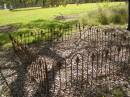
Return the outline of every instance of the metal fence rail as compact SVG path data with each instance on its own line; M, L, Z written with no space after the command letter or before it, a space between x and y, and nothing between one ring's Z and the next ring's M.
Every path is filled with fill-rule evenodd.
M130 38L129 33L121 30L107 27L95 27L97 26L85 27L83 26L81 30L81 25L77 25L79 26L76 26L79 31L80 32L73 37L69 38L70 36L74 36L69 33L69 35L64 34L63 36L58 39L53 37L52 33L47 39L48 41L53 43L54 41L57 42L61 41L61 47L57 48L59 49L57 50L64 49L64 51L61 50L62 54L68 50L69 54L64 56L65 57L60 57L56 55L52 49L53 53L49 52L49 55L43 54L43 56L36 56L35 60L32 58L31 62L29 61L31 65L27 66L29 72L28 73L29 79L34 79L34 88L37 83L37 89L34 89L34 95L30 96L33 97L37 96L40 97L59 97L100 97L110 95L112 95L112 92L115 87L122 87L127 84L128 84L129 69L130 57ZM37 40L41 40L41 36L44 40L45 38L42 37L42 31L40 34L34 35L36 41ZM29 37L31 36L21 35L16 40L22 43L23 37ZM33 54L28 53L30 54L26 55L29 57L33 57ZM25 42L26 45L31 42L27 41L29 42ZM19 46L23 46L27 49L25 45L21 45ZM15 45L14 46L15 48L19 48ZM63 46L62 42L65 42ZM49 40L53 40L53 42L51 41ZM27 52L31 52L30 50ZM16 52L16 54L20 54L18 53ZM28 97L27 94L26 97Z
M84 30L85 29L85 25L77 24L73 25L69 25L66 27L60 27L56 28L54 27L46 29L36 29L29 32L15 32L12 34L11 35L16 38L14 39L16 40L23 44L24 45L28 45L34 43L38 43L42 41L43 42L50 42L55 41L59 42L57 41L62 41L71 39L72 34L74 34L76 32L80 32Z

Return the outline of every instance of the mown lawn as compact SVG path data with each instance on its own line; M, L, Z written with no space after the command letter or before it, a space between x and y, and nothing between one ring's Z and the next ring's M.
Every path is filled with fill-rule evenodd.
M14 31L9 31L7 32L14 33L27 33L36 30L45 30L45 31L49 28L64 28L68 27L68 25L72 25L75 24L75 21L61 21L53 19L56 18L54 17L61 15L59 14L68 15L72 15L76 16L79 15L83 16L82 15L92 11L96 10L100 8L105 9L103 8L109 9L110 7L119 6L126 6L126 3L124 2L113 2L109 3L95 3L81 4L77 5L73 4L68 5L65 7L62 6L53 8L42 8L38 7L32 8L25 8L17 9L12 11L6 10L0 10L0 26L5 26L9 24L10 24L18 29ZM7 48L11 46L11 43L8 36L8 33L4 32L4 34L2 30L0 30L0 46L4 47L8 47ZM89 18L90 17L85 18L88 20ZM80 20L80 16L78 19ZM90 18L92 18L91 16ZM84 22L84 19L83 20Z
M19 9L12 11L4 10L0 10L0 25L4 25L14 23L27 23L34 20L43 19L48 20L52 19L56 16L60 14L67 15L73 14L88 13L86 12L91 11L100 7L104 7L115 6L120 4L124 5L126 3L115 2L117 3L114 2L110 3L94 3L82 4L78 5L78 6L74 4L68 5L65 7L62 6L53 8L25 8Z

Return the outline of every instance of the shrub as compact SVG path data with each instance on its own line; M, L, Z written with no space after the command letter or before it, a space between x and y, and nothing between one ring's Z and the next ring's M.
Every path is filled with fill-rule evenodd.
M97 11L92 11L88 13L81 16L80 21L81 24L88 25L98 25L98 21L96 17L97 16L93 14L97 14Z
M121 6L122 7L117 6L115 9L115 7L111 8L111 12L110 21L115 24L125 24L127 22L128 18L127 15L128 17L127 9L125 7ZM117 8L118 8L118 9L117 10Z
M86 13L88 14L84 14L80 19L80 22L86 24L91 24L89 25L93 24L97 24L95 25L99 24L103 25L114 24L123 24L123 25L127 23L128 19L127 7L124 5L119 4L119 5L112 7L114 6L107 7L109 6L105 7L100 7L96 10L89 12Z
M99 9L98 12L98 17L97 15L98 21L99 23L103 25L105 25L109 24L109 20L107 15L106 10Z

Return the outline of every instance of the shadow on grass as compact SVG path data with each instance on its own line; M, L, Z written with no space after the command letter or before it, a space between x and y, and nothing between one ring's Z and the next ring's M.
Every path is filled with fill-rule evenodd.
M33 37L35 34L39 34L34 32L43 31L44 35L45 33L47 38L48 37L47 33L52 34L52 33L55 34L59 34L57 35L61 36L61 33L58 33L62 31L62 32L68 29L71 29L68 27L70 27L76 23L78 21L69 21L69 22L54 20L43 20L39 19L39 20L32 21L26 24L18 23L11 24L9 25L1 26L2 29L0 29L0 45L4 47L8 47L6 48L11 47L7 45L12 43L10 42L8 37L8 33L10 33L16 37L24 33L27 37L28 35L28 33L31 32L34 34ZM32 38L31 36L30 39Z

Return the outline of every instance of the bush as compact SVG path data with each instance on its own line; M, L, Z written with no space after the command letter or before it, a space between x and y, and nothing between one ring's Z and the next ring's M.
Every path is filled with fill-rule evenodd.
M110 21L115 24L120 24L122 21L122 19L120 15L116 14L115 14L110 17Z
M81 15L80 22L81 24L88 25L98 25L98 21L96 17L96 15L93 15L96 13L97 15L97 11L92 11L88 13L83 15L82 17Z
M115 9L115 7L111 8L111 12L110 21L115 24L124 24L128 21L128 17L127 8L122 6L119 7L118 5ZM118 8L118 9L117 10L117 8Z
M88 12L88 13L83 15L80 19L80 22L83 23L91 25L91 24L95 24L98 25L96 24L100 25L99 24L103 25L114 24L122 24L120 25L124 24L123 25L127 23L128 19L127 6L119 4L120 5L118 5L114 7L113 6L109 7L108 6L106 7L101 7L96 10L92 11L93 12Z
M103 25L105 25L109 24L109 19L107 15L106 10L99 9L98 12L97 19L98 17L98 22Z

